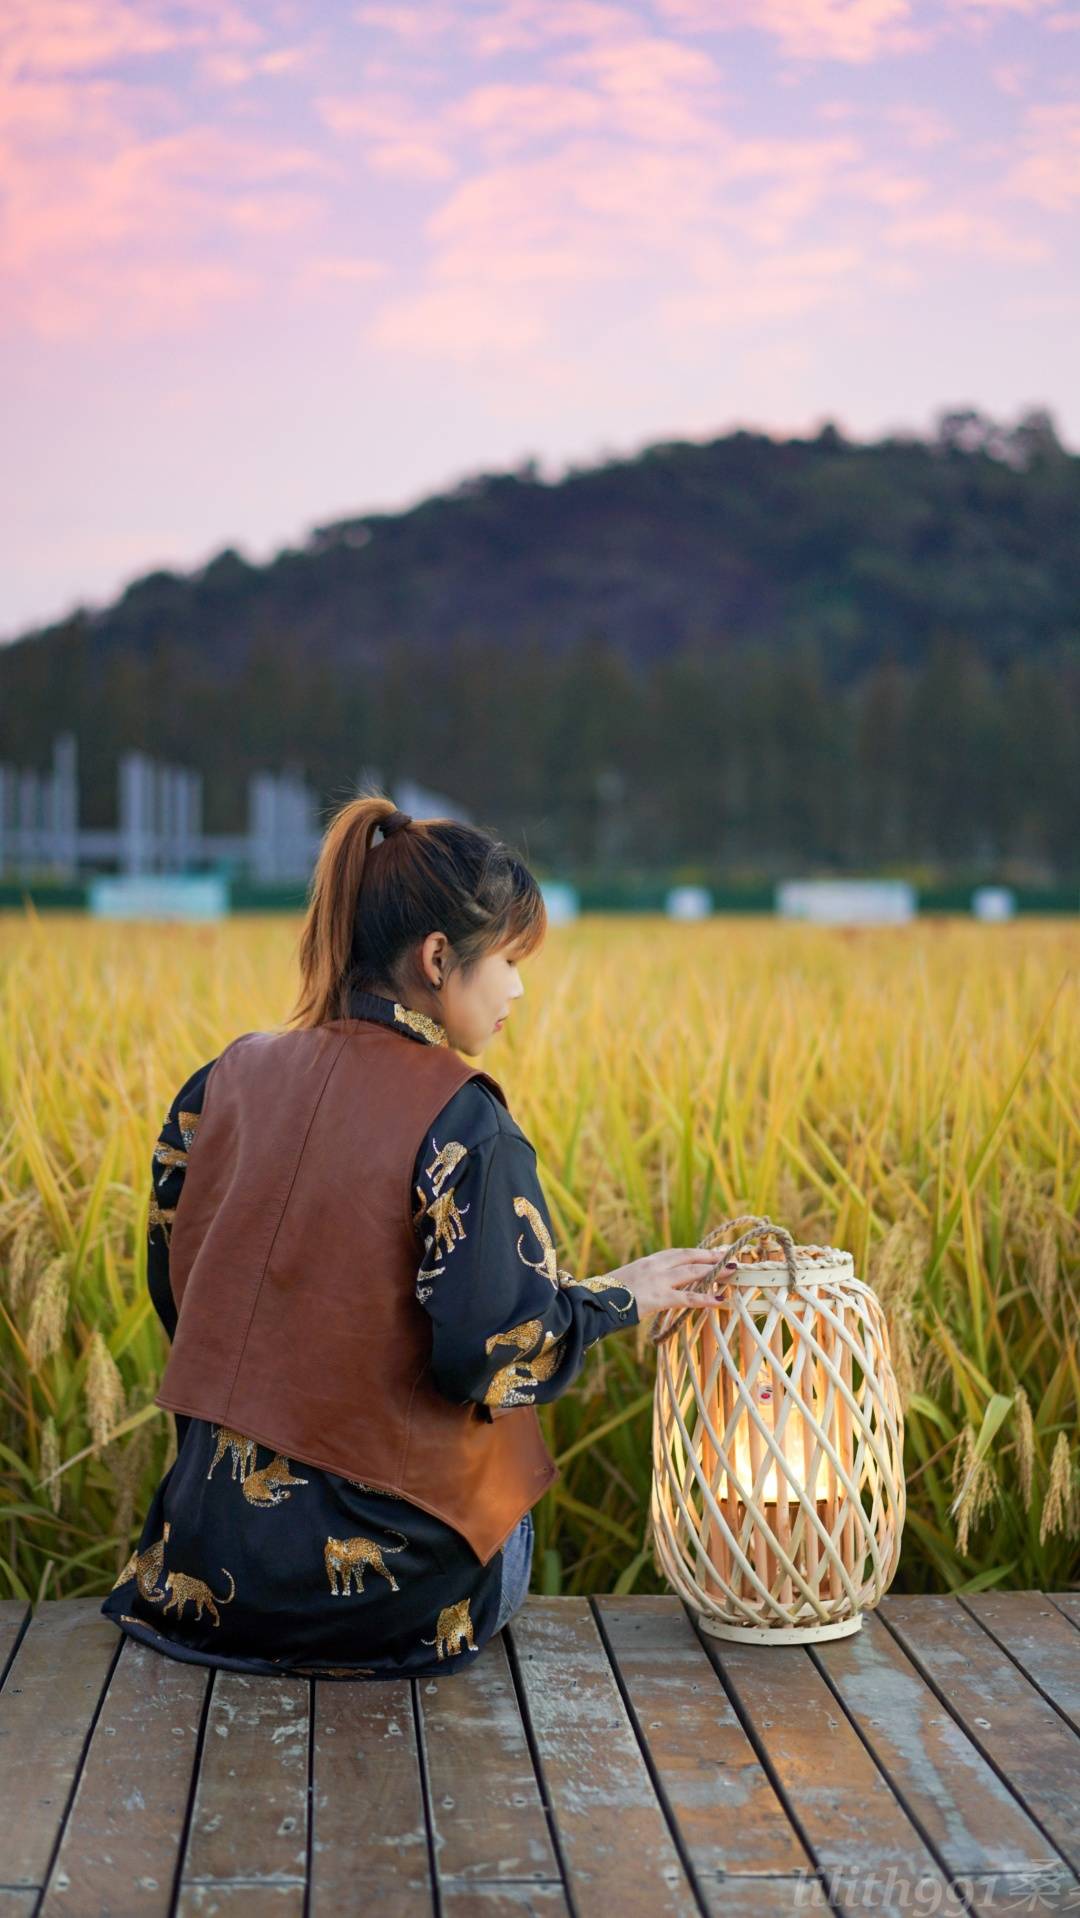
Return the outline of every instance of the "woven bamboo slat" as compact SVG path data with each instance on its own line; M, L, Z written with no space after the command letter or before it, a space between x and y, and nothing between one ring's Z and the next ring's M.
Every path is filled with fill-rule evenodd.
M723 1304L674 1308L660 1315L652 1333L656 1348L650 1531L659 1570L697 1613L703 1629L719 1637L788 1644L839 1637L859 1630L862 1613L878 1603L896 1573L906 1507L902 1407L892 1364L886 1318L874 1291L855 1275L851 1254L831 1246L795 1245L790 1232L770 1219L745 1216L719 1224L699 1242L717 1251L717 1263L738 1258ZM697 1282L698 1289L716 1291L712 1273Z

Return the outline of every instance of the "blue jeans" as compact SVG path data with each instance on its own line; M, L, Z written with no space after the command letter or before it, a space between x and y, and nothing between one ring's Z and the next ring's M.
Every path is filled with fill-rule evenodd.
M534 1528L531 1510L526 1512L504 1546L502 1556L502 1577L498 1617L493 1631L499 1632L524 1601L529 1588L534 1542Z

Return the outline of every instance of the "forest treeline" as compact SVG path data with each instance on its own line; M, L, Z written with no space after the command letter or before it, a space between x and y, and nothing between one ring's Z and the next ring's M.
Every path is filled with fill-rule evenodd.
M112 607L76 616L0 650L0 761L44 767L56 732L78 735L82 823L114 821L118 755L132 746L204 772L207 829L241 827L249 773L266 769L301 771L329 810L372 765L387 785L406 775L451 795L473 817L521 843L537 863L580 868L702 866L717 871L920 866L1071 878L1080 868L1080 460L1062 449L1048 414L1032 411L1009 430L969 410L940 415L934 437L850 443L829 425L813 440L779 442L743 431L705 445L679 442L544 483L531 463L511 474L479 475L403 514L367 514L326 527L262 567L229 550L194 574L155 573L133 583Z

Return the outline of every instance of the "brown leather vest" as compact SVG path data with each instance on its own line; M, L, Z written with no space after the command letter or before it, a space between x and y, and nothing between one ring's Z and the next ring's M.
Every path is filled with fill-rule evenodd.
M473 1403L454 1404L430 1381L431 1320L413 1292L422 1252L413 1225L415 1156L446 1101L469 1077L481 1078L506 1106L499 1082L446 1046L420 1045L372 1021L343 1017L314 1028L245 1033L225 1047L211 1069L171 1231L170 1278L179 1318L155 1404L230 1428L287 1456L404 1497L459 1530L485 1565L560 1473L546 1445L535 1407L517 1407L490 1423Z

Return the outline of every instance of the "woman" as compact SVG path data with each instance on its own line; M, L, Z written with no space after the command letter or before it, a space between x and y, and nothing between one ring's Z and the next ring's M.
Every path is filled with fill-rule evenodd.
M480 1055L522 994L518 965L547 931L542 894L527 868L491 834L448 819L414 820L371 792L343 805L324 834L299 945L301 993L283 1029L243 1034L187 1079L171 1103L153 1154L147 1284L171 1346L157 1401L175 1412L178 1454L155 1493L136 1548L100 1609L128 1634L176 1659L235 1670L361 1679L451 1673L468 1664L525 1600L532 1566L532 1507L558 1475L534 1409L572 1386L591 1344L648 1312L684 1302L686 1285L717 1265L701 1248L659 1251L598 1278L578 1279L559 1268L533 1147L512 1118L500 1082L459 1055Z

